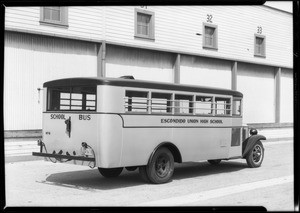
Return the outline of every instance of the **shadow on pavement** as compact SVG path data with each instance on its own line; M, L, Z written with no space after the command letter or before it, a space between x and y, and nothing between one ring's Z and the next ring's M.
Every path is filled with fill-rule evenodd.
M75 188L83 190L91 191L98 190L108 190L112 189L129 187L148 184L143 181L139 175L138 169L132 172L129 172L124 169L120 176L115 178L106 178L100 175L97 168L92 170L87 170L67 172L57 173L49 175L46 179L47 183L67 187ZM175 169L174 174L172 180L180 180L188 178L202 177L212 175L238 171L243 169L248 168L246 163L229 161L223 161L218 165L211 165L206 162L195 162L179 164L175 164Z
M200 178L206 176L231 172L235 172L240 170L248 168L247 164L243 162L226 161L222 161L220 164L216 165L210 165L209 163L205 162L192 162L180 164L177 165L174 171L173 178L175 180L179 180L187 178L194 178L196 177Z

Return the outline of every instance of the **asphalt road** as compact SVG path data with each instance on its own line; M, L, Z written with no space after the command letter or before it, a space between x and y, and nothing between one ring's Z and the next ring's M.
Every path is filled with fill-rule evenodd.
M205 162L199 162L176 164L172 182L158 185L144 183L140 177L138 171L130 172L124 170L118 178L107 179L101 176L96 168L92 170L88 167L69 164L53 163L45 161L34 161L7 163L5 165L6 205L14 207L19 206L263 206L270 211L294 211L293 142L288 140L281 142L272 142L264 143L265 151L264 162L260 168L248 168L246 161L242 159L229 161L222 161L218 166L213 166Z

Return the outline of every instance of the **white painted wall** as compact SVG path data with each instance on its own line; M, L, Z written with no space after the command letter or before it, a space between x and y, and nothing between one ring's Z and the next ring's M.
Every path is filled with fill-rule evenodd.
M39 24L40 12L40 7L9 7L6 9L5 24L5 28L12 29L39 32L66 37L71 36L86 39L105 40L109 43L116 43L122 45L127 45L136 46L144 48L157 48L169 51L182 52L190 54L196 54L233 60L264 64L280 67L285 67L292 68L293 52L293 27L292 14L270 8L266 6L148 6L146 10L151 11L155 13L155 41L151 40L139 39L134 37L134 12L135 8L142 8L139 6L108 6L104 7L69 7L69 28L50 27ZM202 48L202 35L195 35L198 33L202 34L203 23L207 23L207 14L212 15L212 24L218 25L218 51L210 50ZM262 33L266 38L266 58L262 58L254 57L254 35L257 31L258 26L262 26Z
M202 54L208 56L265 64L270 64L278 66L285 66L292 67L293 38L292 19L292 14L276 10L263 6L148 6L146 10L151 11L155 13L155 41L140 39L134 37L134 9L139 7L121 7L115 6L106 8L106 41L146 47L159 48L175 51L181 51L193 54ZM207 14L213 15L212 24L218 25L218 50L202 49L202 36L196 35L198 33L202 34L203 23L207 23ZM262 26L262 35L266 36L266 58L254 57L254 35L257 31L258 26Z
M80 38L93 39L101 39L103 36L104 23L103 12L103 7L68 7L68 28L49 26L40 24L40 7L6 7L5 14L5 27L10 28L17 29L39 33L45 33L49 34L56 36L61 36L65 37L72 36Z
M164 82L172 82L173 70L173 65L175 60L175 56L171 54L159 52L143 50L141 49L126 48L109 45L108 44L106 52L106 77L119 77L125 75L132 75L135 79L146 80L150 80Z
M180 83L184 84L188 84L202 86L216 87L228 89L231 89L231 62L213 59L199 57L181 56L180 79Z
M270 67L265 67L254 65L248 64L238 63L237 82L237 90L243 93L243 107L244 123L271 123L275 122L275 90L274 69Z
M9 33L5 33L4 88L4 130L11 130L42 129L42 117L43 91L40 92L40 99L37 88L43 88L43 82L60 78L72 77L97 76L96 49L95 44L48 37L30 36L29 34Z
M280 122L293 122L294 114L293 115L294 109L293 111L294 101L294 97L293 78L293 71L289 69L282 69L281 76L281 89L280 96L281 100L280 101L281 106L280 107Z

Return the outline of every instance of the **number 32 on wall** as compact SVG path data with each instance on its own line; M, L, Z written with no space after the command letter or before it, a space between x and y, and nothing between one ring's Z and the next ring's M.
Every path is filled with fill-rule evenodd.
M207 14L207 22L212 23L212 19L214 17L210 14Z

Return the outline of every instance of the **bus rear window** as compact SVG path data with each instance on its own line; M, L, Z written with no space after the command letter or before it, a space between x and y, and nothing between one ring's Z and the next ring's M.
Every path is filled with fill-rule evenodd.
M48 88L47 109L49 111L96 111L96 87L57 87L53 88Z

